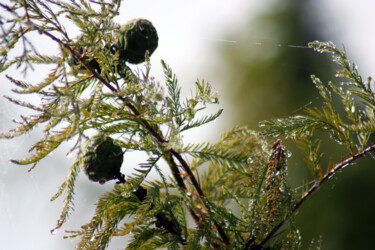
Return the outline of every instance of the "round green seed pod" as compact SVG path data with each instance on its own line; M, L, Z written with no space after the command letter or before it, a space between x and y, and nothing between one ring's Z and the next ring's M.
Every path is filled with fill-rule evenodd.
M145 54L147 50L150 55L155 51L158 45L158 37L157 32L155 28L151 22L145 19L134 19L121 26L115 34L116 43L115 47L120 53L119 57L124 60L128 62L133 64L137 64L141 63L145 61Z
M117 145L115 145L113 139L110 137L102 134L98 134L85 141L82 146L82 154L79 159L80 165L83 170L90 180L96 182L103 184L107 181L115 179L119 179L120 182L124 183L124 177L121 173L120 170L123 160L123 153L121 147Z

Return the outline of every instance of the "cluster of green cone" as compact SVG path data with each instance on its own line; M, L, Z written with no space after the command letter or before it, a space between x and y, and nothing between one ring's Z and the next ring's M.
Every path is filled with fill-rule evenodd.
M86 140L81 147L82 153L79 160L81 167L90 180L102 184L110 180L118 179L118 183L125 183L124 175L120 171L123 160L123 153L121 147L115 144L113 139L106 135L100 133ZM137 64L144 62L146 51L150 55L154 52L158 45L158 37L156 29L151 22L145 19L134 19L121 26L114 34L115 43L111 47L111 51L119 54L119 59L126 63ZM88 65L94 69L99 73L101 72L100 66L95 58L84 57L83 59L88 60ZM73 57L70 61L71 64L78 65L78 60ZM84 49L80 46L77 51L83 55Z

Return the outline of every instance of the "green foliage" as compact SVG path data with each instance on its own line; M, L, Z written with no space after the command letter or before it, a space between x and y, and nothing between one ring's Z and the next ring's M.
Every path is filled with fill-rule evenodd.
M367 81L363 81L357 70L357 66L349 61L345 50L340 50L331 42L325 42L313 41L308 46L321 53L330 53L333 61L340 67L337 71L336 76L340 78L339 83L328 82L326 85L318 78L312 74L311 78L323 100L323 105L321 108L313 107L304 107L301 114L285 118L261 122L260 125L263 129L263 135L275 137L283 136L287 138L291 138L301 148L304 155L306 163L314 179L312 183L306 182L305 192L301 194L300 201L295 204L293 211L296 211L304 201L324 183L340 170L356 161L358 159L372 152L375 148L374 144L369 142L374 130L374 119L373 121L375 96L370 86L371 82L370 76ZM345 147L349 156L345 160L343 154L337 164L331 163L324 168L321 164L323 153L320 149L323 140L315 135L319 132L328 134L330 139L334 142ZM355 103L360 101L360 105Z
M159 83L149 76L151 51L144 51L145 69L136 74L130 70L125 59L109 46L118 43L118 38L113 34L118 26L113 21L120 6L120 1L105 2L101 1L51 1L46 2L36 1L13 1L13 5L0 5L13 19L1 22L3 33L1 39L1 74L14 66L24 65L23 72L38 64L53 65L53 69L41 82L34 84L7 77L17 88L13 91L20 95L37 94L42 102L33 104L8 96L9 101L31 110L33 114L21 117L18 127L0 135L0 137L9 139L28 133L37 125L43 126L44 136L30 148L31 156L12 162L23 165L33 164L33 168L52 151L68 140L75 139L75 143L69 153L76 152L78 157L71 167L67 177L51 200L64 196L64 207L55 229L62 227L73 207L75 181L81 167L91 180L103 182L118 178L119 182L108 192L99 197L93 218L79 230L68 231L67 237L82 237L77 249L106 249L113 237L130 236L127 249L186 248L260 249L268 246L274 248L299 248L300 237L292 215L306 199L326 180L343 167L375 149L367 145L374 123L374 97L368 83L363 83L355 67L348 62L345 54L329 43L314 42L309 45L318 51L333 53L335 61L344 68L338 73L351 81L342 83L348 87L345 91L331 83L326 86L317 77L311 77L324 100L323 109L305 108L305 114L261 123L264 128L263 134L241 127L236 127L224 133L216 143L183 144L181 132L201 126L218 118L223 110L207 115L197 116L209 104L218 104L218 95L207 81L197 80L195 94L183 102L177 79L168 65L162 60L166 83ZM286 136L298 141L305 154L307 163L315 178L315 184L298 198L287 182L288 167L287 162L288 152L280 139L275 141L267 140L265 136ZM314 130L326 130L336 142L346 145L351 157L334 166L323 176L321 171L320 160L322 156L319 150L321 142L313 137ZM136 174L124 177L120 170L124 150L136 150L148 154L147 162L139 163ZM60 54L51 56L39 54L28 39L28 33L35 31L57 43L61 49ZM82 35L72 40L61 22L64 16L81 29ZM342 101L347 115L345 121L334 107L331 89ZM7 53L18 44L24 47L23 54L13 58ZM160 164L160 159L164 159L171 171L171 175L166 176ZM153 168L159 174L159 180L150 180L147 176ZM353 94L368 108L361 110L355 105ZM289 223L283 234L273 238L285 221Z
M325 104L320 109L315 107L312 108L306 107L302 110L304 114L283 119L279 119L263 122L259 125L264 128L264 135L277 136L284 135L291 138L300 137L306 139L316 129L326 132L339 144L345 145L349 153L352 155L365 149L375 124L373 119L374 113L375 96L370 87L371 78L364 82L358 72L356 65L350 63L345 51L340 51L332 42L323 43L315 41L308 44L310 47L319 52L323 52L332 54L333 61L339 65L342 69L337 70L337 77L344 78L338 85L330 82L326 85L318 78L313 75L311 77L321 96ZM334 95L338 97L345 112L345 118L339 112L339 107L335 107L334 100ZM356 105L356 101L362 102L362 106Z

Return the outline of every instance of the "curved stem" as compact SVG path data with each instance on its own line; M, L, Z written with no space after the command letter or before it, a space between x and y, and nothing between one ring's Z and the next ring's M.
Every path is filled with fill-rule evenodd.
M73 49L67 44L49 32L42 29L35 25L32 26L41 33L46 35L56 42L68 49L70 53L83 63L86 69L90 71L94 77L101 81L101 82L113 92L117 92L116 88L112 86L108 80L103 77L93 68L89 65L82 59L81 54ZM200 199L203 204L207 207L209 212L211 212L210 208L204 200L205 196L198 182L186 161L182 157L180 154L173 149L169 149L168 152L172 155L178 160L189 177L189 178L197 192ZM125 105L129 108L138 119L141 124L155 137L160 145L167 142L163 137L163 136L159 134L158 129L154 128L147 120L140 118L141 114L137 108L123 97L121 96L117 96L120 100L124 101ZM186 191L186 186L178 170L178 168L172 157L167 157L169 158L167 161L171 169L173 175L178 185ZM214 222L216 227L221 238L226 245L230 244L229 239L222 227L215 221ZM197 224L199 222L199 218L191 208L189 208L190 213Z
M257 246L262 247L267 241L271 239L274 235L282 226L289 217L297 211L300 207L306 200L308 198L319 189L319 187L334 175L340 170L345 167L351 164L360 158L365 156L372 151L375 151L375 143L365 149L359 153L352 156L337 164L319 180L315 182L313 186L310 187L308 191L303 194L298 202L294 206L291 212L278 224L271 230L268 234ZM242 249L250 249L248 241Z
M199 184L189 166L179 153L172 149L168 150L176 157L189 177L189 178L197 192L200 199L203 205L204 204L206 208L207 206L208 212L212 212L210 208L207 204L205 200L205 196ZM230 244L230 241L228 237L222 227L218 224L216 220L213 220L216 227L220 236L225 244L228 245Z

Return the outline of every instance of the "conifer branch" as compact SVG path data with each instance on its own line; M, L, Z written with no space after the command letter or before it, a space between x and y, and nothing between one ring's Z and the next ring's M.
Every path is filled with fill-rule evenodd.
M207 208L209 213L211 213L211 211L210 207L205 200L206 200L206 197L201 189L199 184L189 166L179 153L178 153L172 149L168 150L178 159L193 185L196 190L201 201ZM228 237L222 227L218 224L216 220L214 220L214 222L219 234L223 241L225 245L229 245L230 241Z
M337 164L329 171L319 180L318 180L310 187L308 191L303 194L299 200L293 207L289 214L281 221L269 232L265 238L261 240L259 244L255 244L259 249L267 243L283 225L301 206L313 193L318 190L320 186L328 180L340 170L349 165L353 163L357 160L365 156L371 152L375 150L375 143L362 151L344 160ZM254 239L252 238L246 243L242 249L254 249L249 247L254 245Z
M105 249L114 236L122 236L133 232L133 240L128 244L129 249L181 248L223 248L261 249L268 245L286 221L292 222L287 236L276 243L287 250L300 242L292 217L305 201L342 168L375 151L375 146L368 143L375 127L375 95L371 88L371 78L364 82L355 65L350 63L345 52L339 50L331 43L312 42L309 46L319 52L329 52L342 68L337 71L338 76L347 78L350 82L340 82L341 88L330 82L326 85L315 76L311 77L323 100L322 108L303 107L304 114L262 123L263 134L239 126L224 133L216 143L202 143L183 145L181 132L203 125L216 119L222 114L222 110L196 118L196 113L204 109L207 103L218 103L218 96L207 81L195 81L196 92L191 98L181 102L181 89L176 76L168 65L162 61L168 94L150 75L149 57L156 48L158 39L156 30L147 19L134 19L123 25L114 24L113 19L118 13L121 0L101 1L14 0L12 6L0 3L0 7L12 16L0 21L0 39L1 73L14 66L25 65L24 72L38 64L56 65L41 83L33 84L7 76L16 87L15 94L41 94L41 104L37 105L6 96L10 102L38 113L22 117L16 128L0 134L0 138L11 138L27 133L39 124L44 123L44 137L31 146L32 156L22 160L12 160L18 164L36 164L72 136L80 135L71 151L80 149L67 177L51 200L65 195L64 205L55 230L63 225L73 207L75 181L81 168L91 181L102 183L115 179L119 180L112 190L99 198L95 212L90 222L78 231L70 231L72 237L83 236L77 248ZM287 180L288 167L287 162L288 152L279 138L273 145L264 136L292 138L302 150L315 181L300 197L296 197ZM351 156L335 165L330 164L326 173L322 172L320 145L323 140L313 137L315 130L325 131L336 142L344 145ZM137 150L147 153L149 157L147 163L139 164L138 174L125 176L120 170L123 162L124 149ZM36 32L58 44L62 55L52 56L40 54L28 38L29 32ZM60 20L65 16L84 32L72 41ZM162 157L173 172L169 182L157 164ZM146 61L146 73L136 74L128 67L128 63L137 64ZM131 43L139 47L143 42L148 43L146 51L136 50L139 55L129 56ZM162 180L143 183L151 170L156 170ZM24 50L19 57L7 53L21 42ZM339 112L333 99L340 97L345 112ZM100 132L81 143L81 138L93 130ZM188 227L187 212L196 223L196 227ZM359 100L367 107L358 109L354 103ZM206 170L200 174L194 173L201 165ZM136 35L133 41L129 40L134 30ZM169 129L165 134L161 131L166 125ZM109 136L119 136L116 141ZM232 205L237 211L232 213Z
M113 92L117 92L116 88L114 87L103 77L92 67L86 62L84 60L82 54L75 50L67 44L49 32L36 26L34 26L39 32L44 34L49 37L56 42L64 47L69 50L72 55L78 60L82 62L86 69L90 71L94 77L101 81L101 82ZM122 97L123 96L118 96L118 98L126 103L126 105L134 114L144 126L158 141L161 144L166 142L162 136L151 125L147 120L140 118L141 114L135 106L129 102L126 101L126 98Z
M46 30L42 29L35 25L31 25L34 27L41 33L46 35L59 44L63 46L70 51L70 52L76 59L81 61L87 70L91 72L93 76L99 80L107 87L113 92L117 92L116 88L114 87L92 67L88 63L84 61L83 56L79 52L75 50L58 38ZM187 174L189 178L197 192L201 201L209 210L211 212L208 205L205 201L205 196L199 185L199 184L189 166L179 153L172 149L167 150L178 160ZM142 115L135 106L129 102L122 96L118 96L134 114L142 124L157 140L160 145L167 142L157 131L148 121L140 117ZM187 190L183 180L181 177L177 167L173 160L169 160L170 165L173 175L179 186L185 190ZM214 220L215 225L221 238L226 245L230 244L229 239L225 232L219 224ZM199 218L190 207L189 209L190 213L195 221L198 224Z

